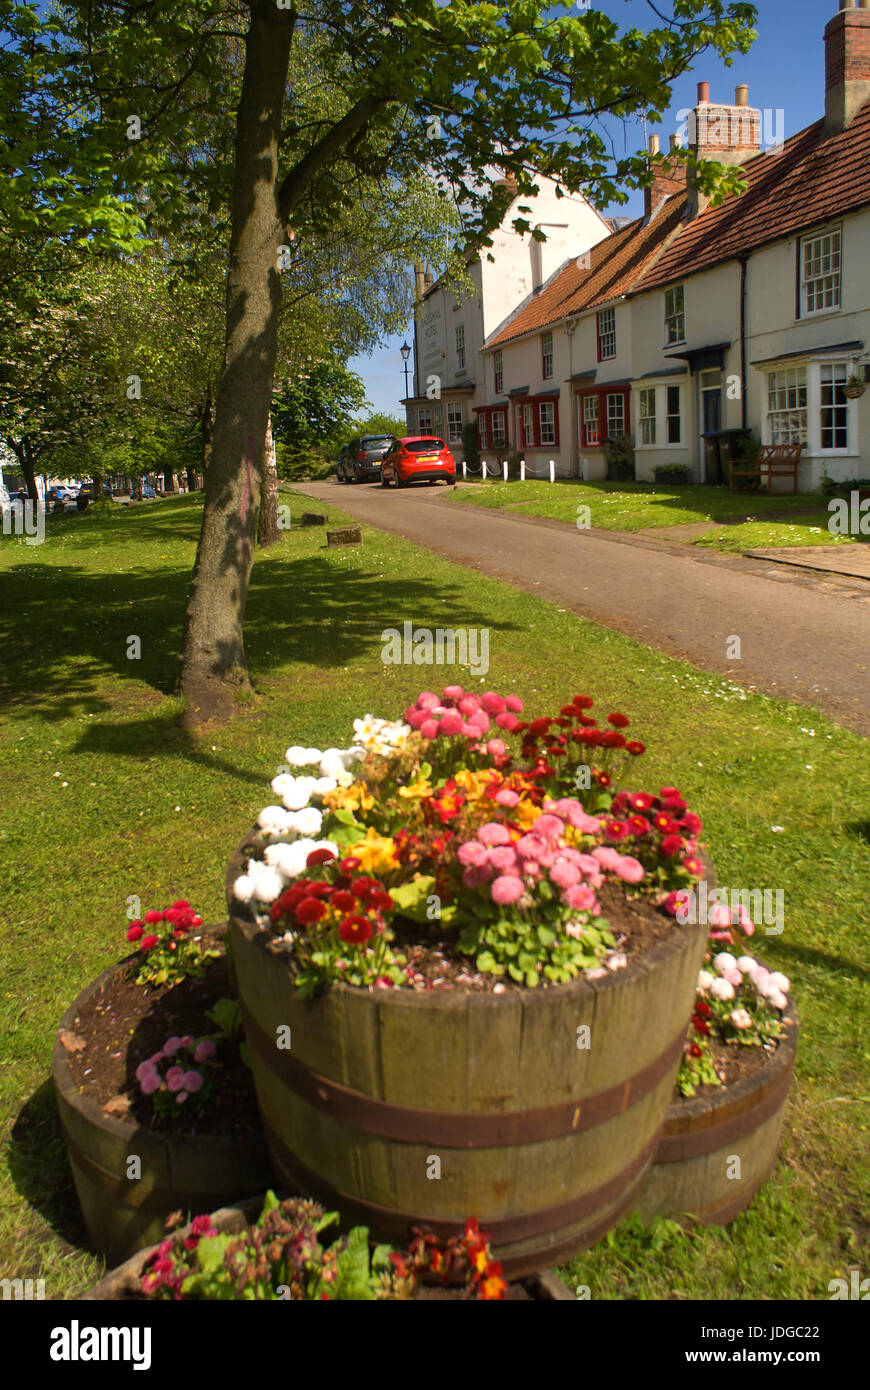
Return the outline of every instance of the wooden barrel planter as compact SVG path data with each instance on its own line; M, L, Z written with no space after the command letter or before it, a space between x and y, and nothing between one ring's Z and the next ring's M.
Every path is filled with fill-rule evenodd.
M58 1037L53 1051L52 1070L62 1131L81 1209L92 1245L112 1266L165 1236L164 1219L176 1209L196 1214L262 1191L272 1184L272 1172L262 1132L173 1136L153 1131L121 1117L107 1114L94 1100L79 1093L71 1071L68 1055ZM109 967L78 996L63 1017L58 1031L74 1031L77 1016L94 995L104 990L127 962ZM127 1178L128 1158L135 1155L141 1160L141 1177L137 1180Z
M128 1300L141 1299L140 1286L141 1278L158 1247L157 1243L139 1251L115 1269L106 1274L96 1285L79 1295L79 1301ZM512 1285L507 1293L509 1301L576 1301L575 1296L552 1270L546 1270ZM258 1217L263 1205L263 1196L215 1211L211 1215L211 1223L220 1233L241 1234L248 1225ZM452 1299L465 1297L464 1291L435 1288L421 1288L415 1297L420 1301L435 1299ZM181 1239L189 1232L186 1227L180 1234Z
M637 1208L643 1219L685 1216L704 1224L726 1225L748 1206L775 1166L787 1098L794 1070L798 1031L794 1008L776 1050L756 1072L729 1085L709 1089L708 1094L675 1098L669 1108L650 1176ZM734 1158L740 1161L739 1176L730 1176L735 1170Z
M528 991L509 986L503 994L464 994L452 991L358 990L338 983L312 1001L297 997L285 947L257 925L249 909L232 898L232 883L262 844L255 831L242 842L227 868L231 943L261 1115L272 1159L282 1187L314 1196L352 1224L366 1224L377 1238L403 1245L416 1225L445 1237L459 1232L466 1217L476 1215L508 1277L518 1277L560 1262L596 1241L636 1203L648 1173L669 1104L706 943L706 927L680 926L639 960L605 978ZM590 1047L578 1047L581 1024L590 1026Z

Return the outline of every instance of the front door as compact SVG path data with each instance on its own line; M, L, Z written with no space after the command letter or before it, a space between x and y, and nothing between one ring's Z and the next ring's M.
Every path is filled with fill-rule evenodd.
M702 370L700 376L701 410L700 414L702 435L719 431L722 427L722 379L720 370ZM721 482L718 443L700 438L701 482L715 484Z

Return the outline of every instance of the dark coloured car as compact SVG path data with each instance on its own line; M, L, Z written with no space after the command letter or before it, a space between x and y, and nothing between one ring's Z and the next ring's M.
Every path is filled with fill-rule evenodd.
M443 439L432 436L409 436L393 441L392 447L384 459L381 468L381 485L388 488L394 481L398 487L405 487L414 482L426 482L432 484L442 481L452 485L456 480L456 467L453 455Z
M338 481L358 483L365 481L380 481L382 460L394 442L394 438L389 435L367 435L353 439L344 449L339 459L336 471Z

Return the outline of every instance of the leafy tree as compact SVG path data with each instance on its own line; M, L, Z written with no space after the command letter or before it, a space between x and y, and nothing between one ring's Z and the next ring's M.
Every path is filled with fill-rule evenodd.
M221 109L236 109L223 367L217 395L212 460L206 476L206 504L185 628L182 675L188 723L232 713L234 692L248 684L242 624L254 548L282 300L281 248L301 223L317 241L372 179L389 195L413 170L433 169L464 211L465 235L485 241L505 213L505 195L487 173L495 164L515 177L521 196L534 194L539 174L606 204L650 178L645 150L616 159L595 120L602 115L660 117L670 100L670 84L708 47L727 59L752 44L755 7L721 0L673 0L672 16L650 0L654 28L625 30L596 8L580 12L542 0L510 0L501 7L475 0L409 0L398 9L379 0L318 0L304 12L286 0L62 0L49 38L40 40L39 72L48 84L61 132L55 139L63 213L79 197L91 228L118 218L117 238L124 238L137 215L142 226L183 222L197 206L216 214L225 206L228 164L216 133ZM739 186L735 172L705 164L696 173L704 192ZM306 78L300 54L316 75L329 74L328 91ZM128 139L129 115L142 117L142 138ZM512 223L519 232L532 231L521 204ZM6 88L25 80L16 58ZM16 179L5 172L0 204Z
M313 364L307 373L301 375L291 384L285 381L273 399L272 416L275 437L281 448L279 454L279 477L292 478L334 456L343 445L348 435L355 431L354 416L367 404L363 381L340 360L333 358Z
M404 436L407 430L407 425L405 419L380 412L375 412L355 424L353 430L361 435L392 435L400 438Z

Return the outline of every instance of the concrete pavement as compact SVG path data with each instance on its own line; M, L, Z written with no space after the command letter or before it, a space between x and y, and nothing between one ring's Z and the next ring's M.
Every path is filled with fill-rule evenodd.
M452 503L442 488L382 489L379 485L343 486L332 480L297 485L296 491L337 505L358 520L402 536L445 557L518 586L693 665L727 676L741 686L817 707L845 726L870 737L870 582L866 580L776 565L765 559L697 551L649 535L579 530L563 522ZM741 660L728 659L728 638L741 639Z

